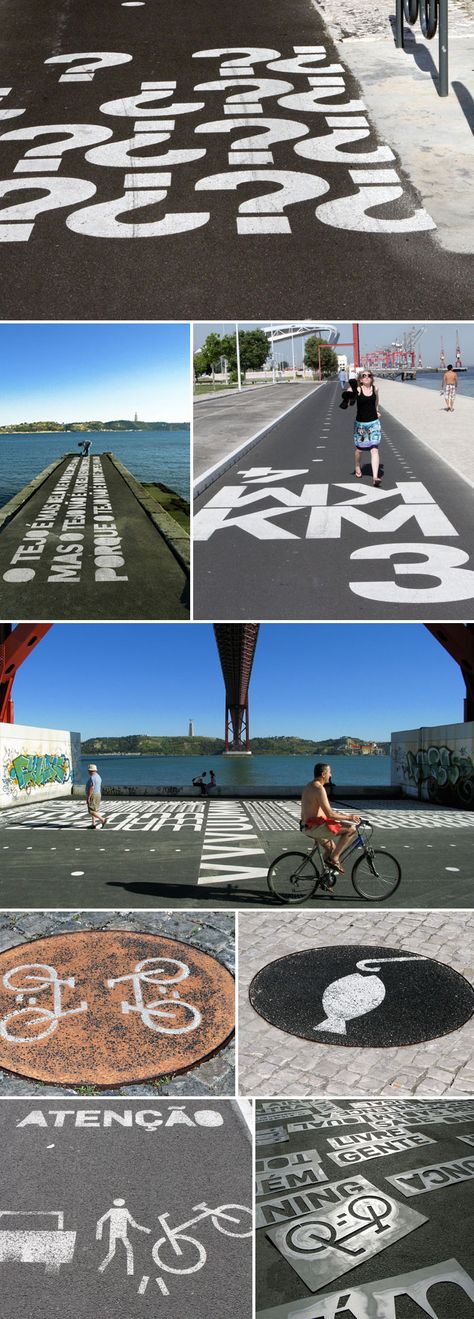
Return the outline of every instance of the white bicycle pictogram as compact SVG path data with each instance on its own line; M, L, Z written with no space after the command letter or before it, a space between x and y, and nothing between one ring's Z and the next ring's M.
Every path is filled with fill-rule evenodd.
M54 1033L63 1018L88 1011L88 1003L83 1000L76 1008L62 1009L62 991L64 987L75 988L75 977L61 979L56 969L48 964L35 963L16 966L5 973L3 977L3 986L15 994L15 1001L22 1006L13 1010L0 1020L0 1036L8 1041L16 1043L33 1043ZM52 992L52 1007L37 1006L37 996L47 990Z
M252 1217L251 1210L241 1204L226 1204L213 1209L204 1202L193 1207L192 1211L197 1216L173 1228L168 1224L169 1212L159 1216L159 1222L165 1235L159 1238L155 1243L152 1250L152 1256L155 1263L166 1272L177 1274L189 1274L200 1270L206 1262L207 1254L205 1247L197 1238L187 1234L187 1229L209 1217L216 1230L230 1237L246 1238L252 1235ZM185 1262L179 1263L186 1255Z
M375 1236L385 1231L391 1226L393 1214L393 1205L381 1195L364 1194L355 1198L347 1206L348 1213L357 1223L344 1235L339 1235L336 1227L326 1221L313 1218L290 1225L286 1235L286 1244L288 1249L299 1254L324 1255L331 1249L350 1255L356 1256L364 1253L364 1244L352 1239L361 1238L363 1233L373 1229ZM351 1240L354 1245L347 1245Z
M180 990L167 988L187 978L190 973L187 965L176 958L147 958L137 964L131 973L107 980L107 987L112 988L118 984L131 982L135 1000L134 1004L122 999L122 1014L138 1012L146 1026L157 1032L172 1035L186 1033L196 1028L201 1023L201 1014L197 1008L180 997ZM143 993L142 985L153 985L158 987L159 996L146 1002ZM166 1025L167 1020L172 1024Z

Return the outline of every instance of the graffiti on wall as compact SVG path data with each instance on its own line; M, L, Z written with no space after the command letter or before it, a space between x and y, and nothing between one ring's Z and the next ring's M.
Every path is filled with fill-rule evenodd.
M432 744L414 752L408 749L401 759L401 764L404 780L424 789L429 800L444 804L470 806L474 803L474 763L465 746L458 751L443 745L439 746Z
M57 754L34 754L7 750L5 754L3 780L3 791L9 795L16 796L19 792L29 794L33 789L43 787L49 784L58 784L62 785L72 780L72 770L70 758L63 753Z

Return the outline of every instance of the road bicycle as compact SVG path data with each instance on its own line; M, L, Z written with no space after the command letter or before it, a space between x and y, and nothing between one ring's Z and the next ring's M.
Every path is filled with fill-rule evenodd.
M307 901L319 889L331 896L339 873L324 856L321 845L316 838L310 852L286 851L276 858L269 867L267 881L270 892L281 903L299 904ZM360 849L362 853L353 864L351 878L354 889L359 896L369 901L383 901L390 897L398 888L401 878L401 868L397 859L384 849L373 848L370 841L375 827L368 819L361 819L356 828L356 836L343 855L342 862L345 866L350 856Z
M203 1203L194 1206L192 1212L200 1211L197 1216L174 1228L168 1224L169 1212L159 1216L159 1221L165 1234L155 1242L152 1252L153 1261L166 1272L177 1274L189 1274L197 1271L205 1264L207 1256L205 1248L197 1238L186 1234L186 1230L202 1220L210 1217L214 1227L226 1236L244 1238L252 1235L252 1212L244 1206L237 1204L226 1204L213 1209Z

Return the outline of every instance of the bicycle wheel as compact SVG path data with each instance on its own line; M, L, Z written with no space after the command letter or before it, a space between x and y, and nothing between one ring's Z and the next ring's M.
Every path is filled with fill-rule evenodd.
M392 895L399 885L401 878L401 868L396 858L385 850L371 849L363 854L355 863L352 873L352 883L357 893L368 901L383 901Z
M420 23L423 35L426 39L432 39L436 33L438 24L438 0L420 0Z
M206 1262L207 1256L204 1246L196 1239L180 1233L176 1233L175 1240L180 1245L179 1254L174 1250L169 1238L163 1237L156 1241L152 1250L152 1257L155 1263L166 1272L177 1274L189 1274L200 1270ZM186 1243L183 1250L182 1243Z
M270 892L282 903L302 903L311 897L315 890L319 876L316 867L310 857L300 852L286 852L277 857L270 867L267 876L267 881Z
M15 1043L26 1043L35 1042L52 1034L57 1029L58 1017L49 1009L33 1006L29 1006L21 1009L14 1010L0 1021L0 1037Z
M215 1228L220 1232L227 1236L244 1238L252 1235L252 1213L247 1207L237 1204L227 1204L220 1207L219 1212L211 1216L211 1220Z

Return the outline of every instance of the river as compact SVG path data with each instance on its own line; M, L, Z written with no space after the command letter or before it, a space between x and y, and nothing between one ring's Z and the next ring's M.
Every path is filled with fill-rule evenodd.
M203 756L98 755L94 758L105 785L116 786L186 786L204 770L214 769L218 786L251 787L257 785L302 785L310 779L316 757L297 755L254 755L249 757ZM335 756L331 758L333 784L359 784L387 786L390 782L390 759L389 755L371 756ZM85 781L90 758L82 756L81 761L81 779Z
M172 431L161 430L137 432L67 432L15 434L11 433L0 433L0 505L5 503L51 463L67 452L79 453L78 442L85 438L92 439L91 455L112 451L140 482L161 482L189 501L190 475L190 436L188 427L183 429Z

